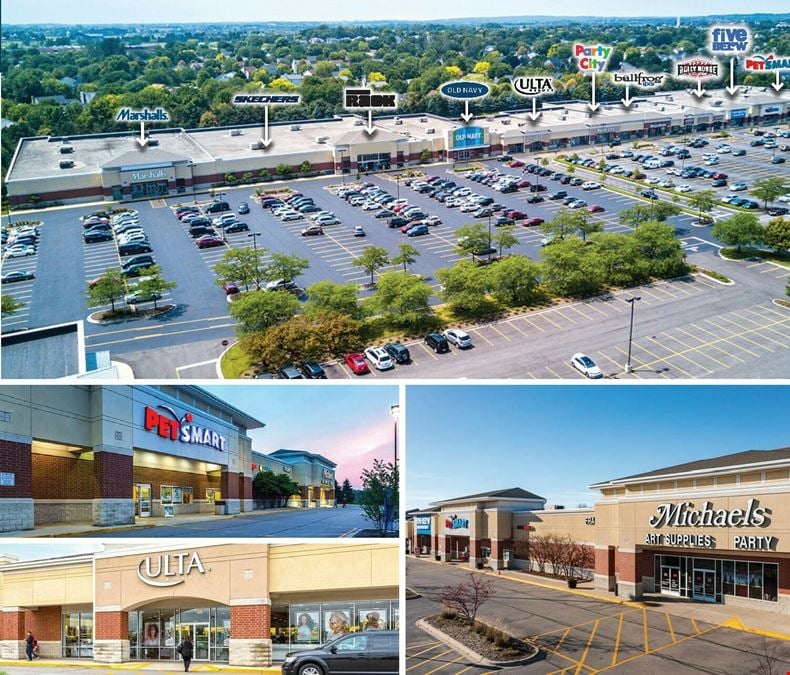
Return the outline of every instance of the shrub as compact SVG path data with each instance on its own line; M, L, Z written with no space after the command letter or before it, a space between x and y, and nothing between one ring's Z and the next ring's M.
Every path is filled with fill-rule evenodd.
M458 615L456 611L444 606L441 612L441 617L448 620L453 620L457 619Z

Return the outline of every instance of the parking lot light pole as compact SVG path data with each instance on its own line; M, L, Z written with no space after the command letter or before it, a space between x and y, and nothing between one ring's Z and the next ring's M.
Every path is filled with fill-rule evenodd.
M625 301L631 305L630 320L629 336L628 349L627 362L625 366L625 373L631 373L633 369L631 361L633 328L634 322L634 308L635 302L641 300L641 296L635 296L630 298L626 298Z
M392 416L394 420L394 465L397 466L398 460L398 427L400 411L400 407L399 404L394 404L390 406L390 411Z
M252 238L253 242L253 246L255 255L255 273L256 289L260 291L259 273L257 251L257 238L262 234L259 232L252 232L247 235L248 238Z

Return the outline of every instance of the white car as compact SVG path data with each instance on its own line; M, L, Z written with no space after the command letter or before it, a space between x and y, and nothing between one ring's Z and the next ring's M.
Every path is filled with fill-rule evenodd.
M280 218L283 222L296 221L300 220L304 218L303 214L295 211L291 211L285 213L280 216Z
M659 185L661 181L659 178L652 177L654 178L650 178L645 181L646 184L655 185Z
M362 204L362 210L366 211L379 210L381 206L377 203L373 201L366 201L366 202Z
M235 214L230 213L226 213L214 218L212 221L213 225L217 226L222 227L226 224L236 222L236 218Z
M571 364L573 367L590 379L599 379L603 378L603 373L594 361L588 356L582 353L577 353L572 356Z
M790 204L790 194L785 194L777 199L778 202Z
M21 245L14 245L6 250L5 255L6 258L14 258L30 256L35 254L36 252L35 248L31 246Z
M457 189L453 191L454 196L463 197L465 197L471 194L471 189L467 187L462 187Z
M618 174L622 174L626 171L623 167L619 166L616 166L611 169L610 173L613 174L620 175Z
M682 193L688 193L692 191L692 187L686 184L685 184L675 188L675 192Z
M27 236L33 236L38 237L39 233L38 228L30 226L24 226L16 229L11 232L11 236L15 238Z
M339 224L340 222L336 217L324 215L314 220L315 223L322 226L326 225L330 225Z
M394 365L391 358L387 352L387 351L380 347L370 347L364 350L365 357L372 363L377 370L387 370L393 368Z
M430 226L438 225L442 223L441 219L438 216L432 215L424 219L423 223Z
M464 202L458 210L462 213L470 213L473 211L477 211L480 207L476 204L472 202Z
M324 210L307 216L312 220L316 220L319 218L327 216L331 217L335 216L334 212Z
M718 158L711 158L706 160L705 160L704 164L710 166L716 165L720 163Z
M600 183L593 181L588 181L583 183L582 182L581 188L584 190L591 190L598 189L601 187Z
M128 305L132 305L147 302L151 302L155 300L160 300L163 296L159 293L143 293L139 291L133 291L125 296L125 303Z
M465 349L472 346L472 340L470 335L461 329L452 328L444 331L443 334L446 339L452 344L459 348Z
M577 199L569 204L567 208L574 209L578 209L583 208L588 206L587 202L584 200Z

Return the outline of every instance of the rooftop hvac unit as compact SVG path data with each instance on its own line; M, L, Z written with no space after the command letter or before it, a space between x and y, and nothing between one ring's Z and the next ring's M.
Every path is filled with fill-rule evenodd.
M70 160L62 160L60 161L59 162L59 168L62 169L66 169L73 168L75 164L74 161Z
M659 111L665 111L665 107L664 106L660 106L659 109Z
M419 122L423 123L427 123L428 121L429 120L425 117L421 117L420 119L419 117Z
M395 119L395 125L401 125L403 124L403 120L399 119Z
M150 146L159 146L160 142L158 139L150 139L149 137L148 144Z
M253 141L255 142L251 142L249 146L251 151L252 150L258 150L262 147L259 141Z
M425 131L426 134L435 134L435 128L427 128Z
M665 97L667 101L671 101L670 102L674 100L672 95L669 95Z
M362 126L364 125L364 121L360 119L358 119L354 121L354 126Z
M718 107L722 105L723 101L721 100L716 100L712 101L712 103L713 106Z
M301 126L297 124L293 124L295 125L290 125L289 129L292 131L299 131L301 128Z
M502 122L503 125L509 125L511 124L511 120L507 119L503 119Z
M60 154L68 154L74 152L74 147L70 145L65 144L59 147Z
M316 143L321 144L325 144L329 137L325 136L319 136L315 138Z
M231 137L240 136L242 133L240 129L231 129L230 134Z

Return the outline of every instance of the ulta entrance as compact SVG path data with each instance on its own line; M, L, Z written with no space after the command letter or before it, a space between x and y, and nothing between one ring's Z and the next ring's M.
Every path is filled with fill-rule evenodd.
M184 623L176 625L176 631L177 643L181 644L188 635L193 643L193 660L198 661L210 661L210 627L208 622L196 622L194 623Z

